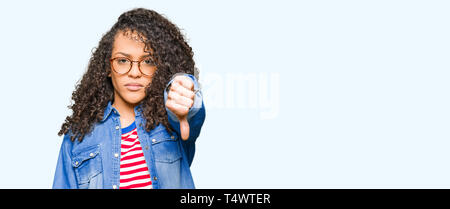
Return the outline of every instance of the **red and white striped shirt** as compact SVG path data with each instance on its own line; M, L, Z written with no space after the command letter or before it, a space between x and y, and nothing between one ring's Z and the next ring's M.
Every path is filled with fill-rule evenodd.
M152 185L151 178L144 156L137 134L135 122L134 122L129 126L122 129L121 151L120 168L120 189L152 189Z

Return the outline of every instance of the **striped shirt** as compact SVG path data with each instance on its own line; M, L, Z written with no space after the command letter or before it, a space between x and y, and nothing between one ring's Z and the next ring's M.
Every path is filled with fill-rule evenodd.
M120 189L151 189L152 185L151 178L137 134L135 122L127 127L122 129L121 151L120 166Z

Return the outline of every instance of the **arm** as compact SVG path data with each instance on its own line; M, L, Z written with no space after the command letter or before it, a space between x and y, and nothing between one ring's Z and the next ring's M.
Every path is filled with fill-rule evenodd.
M199 135L205 118L205 109L202 98L202 94L200 90L199 85L196 79L193 75L187 74L181 73L183 74L175 74L167 85L164 94L164 100L166 104L168 97L168 91L175 77L181 75L186 76L191 79L194 85L194 90L195 94L193 103L188 112L186 118L189 125L189 136L186 140L182 140L182 144L187 156L189 164L190 165L192 161L195 151L195 142ZM177 134L181 136L180 126L180 122L176 114L172 111L166 105L166 110L168 114L168 119L170 124Z
M54 180L53 185L53 189L69 189L78 188L75 175L74 170L71 164L71 155L69 150L72 145L72 143L68 134L67 133L64 137L61 147L59 155L55 172Z

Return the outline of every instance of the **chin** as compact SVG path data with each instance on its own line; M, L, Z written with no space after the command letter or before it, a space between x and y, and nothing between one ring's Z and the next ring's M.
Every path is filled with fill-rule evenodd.
M137 104L143 100L144 98L144 96L133 96L131 95L123 99L128 103L133 104Z

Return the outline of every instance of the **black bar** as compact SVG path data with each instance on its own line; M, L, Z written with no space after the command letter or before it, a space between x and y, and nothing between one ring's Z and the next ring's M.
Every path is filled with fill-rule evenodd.
M448 189L199 189L185 190L181 189L169 190L62 190L40 189L2 189L0 194L1 200L11 200L15 198L23 202L43 202L47 205L58 205L60 201L65 202L60 206L86 206L110 204L117 206L122 205L126 206L127 200L149 208L271 208L278 208L284 206L299 208L306 206L314 206L314 208L341 206L359 206L363 208L370 206L386 207L411 205L416 206L422 204L426 205L443 202L445 207L450 203L446 203L450 193Z

